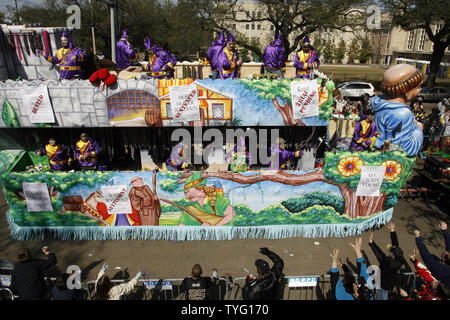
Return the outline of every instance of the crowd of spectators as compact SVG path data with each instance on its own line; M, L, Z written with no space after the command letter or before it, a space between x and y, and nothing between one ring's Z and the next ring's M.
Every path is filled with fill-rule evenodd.
M395 229L395 224L391 222L387 226L391 237L385 253L375 242L371 231L368 243L378 262L380 275L378 283L374 282L377 278L369 274L366 258L363 254L363 238L359 237L350 245L354 250L356 258L356 267L352 268L342 263L339 247L331 251L330 288L326 299L334 300L450 300L450 239L446 222L440 221L439 228L445 242L445 249L439 258L429 252L419 230L414 230L416 248L410 256L410 261L416 272L415 282L411 285L405 282L404 274L412 271L400 246ZM33 259L29 249L22 250L18 255L19 260L14 267L10 288L19 300L82 300L87 298L81 290L73 289L69 284L69 274L61 274L51 288L44 283L44 272L58 263L55 254L49 251L48 247L43 247L42 252L46 255L46 259ZM275 300L282 299L284 290L284 261L279 255L267 248L261 248L260 253L270 259L273 265L263 259L257 259L255 263L256 271L255 276L249 271L241 291L241 299L246 300ZM188 300L199 300L218 299L216 290L219 278L217 269L213 268L212 277L204 276L200 264L194 264L190 275L181 282L181 298ZM98 274L93 292L89 298L99 300L120 300L134 291L143 275L140 271L129 281L114 283L106 274L109 265L103 264Z

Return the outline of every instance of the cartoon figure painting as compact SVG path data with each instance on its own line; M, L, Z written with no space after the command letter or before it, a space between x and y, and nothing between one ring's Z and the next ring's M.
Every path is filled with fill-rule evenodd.
M149 226L158 226L161 213L160 204L159 200L156 194L156 173L153 174L153 193L150 189L148 185L144 185L142 177L137 176L131 179L131 183L133 186L130 191L129 196L133 210L136 210L139 216L142 225Z
M224 197L223 193L217 190L214 185L208 186L206 184L206 179L203 179L201 172L196 172L187 178L184 189L185 198L191 202L184 208L169 201L161 199L162 200L178 207L183 210L179 223L180 226L232 226L232 220L236 214L228 199Z
M132 206L132 213L118 214L109 214L107 207L106 202L101 192L97 190L88 196L88 197L82 204L82 213L90 216L97 220L101 226L136 226L141 225L140 221L139 216L135 209Z

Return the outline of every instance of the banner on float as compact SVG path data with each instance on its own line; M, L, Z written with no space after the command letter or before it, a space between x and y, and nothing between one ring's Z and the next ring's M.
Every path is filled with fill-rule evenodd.
M126 185L114 185L110 186L102 186L102 192L107 208L109 214L120 214L131 213L132 211L131 205L129 197L129 193Z
M180 121L197 121L201 120L200 115L198 95L197 87L194 83L189 85L169 86L169 92L170 102L173 112L173 119Z
M26 109L31 123L54 123L55 119L53 110L51 102L49 97L48 90L47 86L43 85L42 86L22 88L21 91L24 107Z
M38 182L35 183L23 182L22 185L24 195L26 200L27 210L30 212L54 211L51 202L50 196L48 190L47 184Z
M309 81L292 81L290 85L291 89L291 97L292 101L293 115L294 119L300 119L310 117L319 116L319 102L318 83L314 79Z
M380 196L380 189L383 182L384 177L386 168L383 166L363 166L361 172L361 177L357 187L356 194L358 196Z

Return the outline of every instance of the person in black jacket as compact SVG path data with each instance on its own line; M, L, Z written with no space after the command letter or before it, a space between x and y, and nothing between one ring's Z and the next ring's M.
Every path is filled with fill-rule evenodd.
M212 279L209 277L201 277L202 269L199 264L195 264L192 269L192 275L184 279L181 285L181 292L185 292L185 300L204 300L215 299L211 295L211 290L218 278L217 269L213 268L213 275Z
M45 299L47 294L44 279L44 271L49 268L55 265L57 261L55 254L50 252L47 246L42 248L42 252L47 256L47 260L33 259L31 257L31 251L27 248L21 251L18 256L20 262L16 264L12 276L11 285L14 291L19 297L20 300L30 300Z
M387 226L390 231L391 243L388 247L389 255L386 255L377 245L373 239L373 232L371 232L369 244L380 265L380 275L381 281L380 286L381 288L378 293L377 300L388 300L390 295L397 283L398 271L404 263L403 252L399 247L398 239L395 230L395 223L390 222Z
M449 261L450 241L450 237L447 230L447 224L441 221L439 226L441 230L442 234L444 238L446 249L443 253L440 260L436 257L431 254L426 247L422 238L419 230L413 230L416 237L416 244L419 250L422 259L424 263L432 274L434 278L450 286L450 268Z
M283 260L275 253L266 248L261 248L260 253L270 258L274 264L272 268L270 269L268 262L259 258L255 262L258 275L254 279L250 274L246 279L246 283L242 290L242 298L245 300L276 300L280 284L280 280L283 274L282 273L284 266Z

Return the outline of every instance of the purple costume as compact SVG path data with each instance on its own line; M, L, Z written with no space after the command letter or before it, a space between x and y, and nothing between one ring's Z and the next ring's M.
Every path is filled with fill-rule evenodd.
M278 70L282 69L286 67L284 55L284 50L282 46L282 36L283 35L279 34L276 40L272 41L269 46L266 47L264 54L264 67L267 68L278 69Z
M183 161L183 150L186 145L184 143L180 142L173 148L171 154L167 160L166 159L167 169L170 171L179 171L184 169L187 165L188 164Z
M125 69L130 66L131 66L133 61L135 61L138 57L138 56L134 51L132 47L128 41L128 33L126 29L122 31L122 34L121 39L117 42L116 47L116 68L119 69Z
M268 165L266 167L270 168L271 169L284 169L286 166L286 162L293 159L300 157L303 153L303 150L290 151L280 148L279 144L274 146L271 146L269 150L269 155L271 158L277 156L278 154L278 165L279 166L275 167L276 163L272 164L271 160Z
M67 162L72 159L68 156L68 154L67 150L64 146L60 145L52 146L48 144L44 147L40 149L41 153L41 157L47 155L49 158L50 167L51 171L62 171L67 169L68 167Z
M154 75L154 78L161 79L170 79L174 78L174 69L177 63L176 58L170 54L165 50L159 47L154 45L150 38L146 37L144 43L146 50L151 50L154 52L151 54L149 54L149 64L144 66L143 70L148 71L155 73L165 71L168 73L165 75Z
M79 162L82 167L89 167L94 168L97 164L97 156L100 148L97 142L92 139L90 137L86 143L81 140L80 140L76 143L75 156L76 158ZM86 154L89 156L87 158L83 160L81 157Z
M360 120L356 123L354 133L351 144L351 148L354 150L363 151L370 150L372 145L375 140L375 135L377 134L375 120L370 123L366 121L367 116L363 115Z
M296 66L296 78L310 79L310 75L311 69L308 69L306 63L313 64L315 69L316 69L320 66L320 62L317 54L311 45L309 52L307 53L303 51L303 45L295 56L294 63L295 68ZM309 37L306 35L303 44L310 44Z
M81 76L83 72L81 68L81 64L85 57L85 53L79 48L74 46L67 33L64 31L61 38L66 38L68 43L65 47L59 48L54 56L50 56L49 54L45 54L44 57L46 60L54 65L59 64L60 74L60 79L72 79L77 78ZM76 58L74 61L71 59Z
M219 52L217 61L219 69L219 75L221 79L236 78L239 74L236 64L239 60L239 56L236 50L229 51L226 46ZM227 42L235 42L234 37L231 32L227 37Z
M220 32L219 37L219 39L218 39L212 43L211 48L210 46L206 54L206 58L210 63L212 72L213 71L219 69L218 58L219 54L226 44L225 36L224 36L223 32Z

